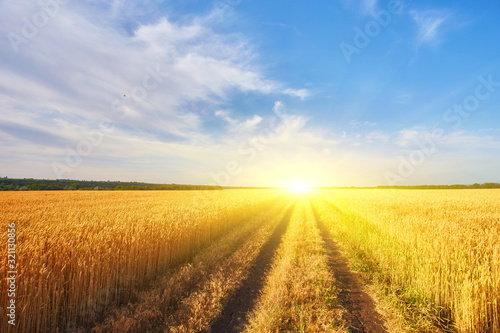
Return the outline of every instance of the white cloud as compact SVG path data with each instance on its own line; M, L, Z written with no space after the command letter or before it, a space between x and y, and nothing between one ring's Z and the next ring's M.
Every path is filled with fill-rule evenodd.
M423 143L432 141L442 152L451 150L456 151L473 149L477 150L480 147L486 149L500 149L500 137L493 135L481 135L462 130L448 131L439 128L433 129L420 126L415 126L410 128L406 128L399 130L395 136L394 144L401 149L414 149L419 147Z
M418 11L415 10L410 12L410 13L418 28L417 40L418 44L429 43L438 41L442 28L445 23L450 17L450 13L436 10L432 10Z
M143 8L133 1L115 1L111 3L96 0L83 3L61 5L56 14L31 38L24 39L17 46L20 53L15 53L8 38L0 39L0 77L0 98L2 105L0 135L2 148L16 146L18 151L24 151L27 146L35 144L39 150L50 144L51 160L62 160L67 146L73 147L78 141L84 139L86 131L96 129L103 118L110 118L120 136L107 136L108 140L136 141L143 142L145 148L137 151L147 154L154 145L150 142L165 142L164 147L173 148L169 143L183 141L193 149L182 148L186 152L206 148L222 135L203 131L203 124L213 113L207 111L230 99L234 92L294 95L302 99L308 95L305 89L294 90L266 77L259 68L256 54L244 38L235 34L218 34L211 29L212 17L193 17L177 22L159 14L153 15L154 20L140 19L133 31L127 33L120 26L124 17L129 19L153 12L158 0L148 1ZM5 36L11 33L23 38L23 17L30 19L42 10L37 2L22 0L4 2L0 14L0 33ZM241 128L251 129L259 126L264 119L258 115L252 115L242 120L233 120L230 115L218 112L214 115ZM134 154L127 149L122 156L123 160ZM162 150L162 156L170 156L169 150ZM94 157L107 155L95 153ZM100 150L107 146L104 142Z
M377 0L362 0L361 3L362 8L363 12L370 15L374 15L376 13L377 7Z
M253 128L262 122L263 118L258 115L253 115L252 117L245 120L241 121L231 118L229 111L225 110L219 110L214 113L216 117L221 118L230 125L230 130L238 132L245 131Z
M224 110L219 110L214 113L215 115L216 116L222 119L228 123L233 125L234 124L236 123L236 120L232 119L229 115L229 112Z
M352 128L357 129L361 129L370 128L378 125L376 124L378 123L367 121L352 121L348 123Z
M500 139L498 136L488 135L481 135L461 130L449 133L440 145L446 149L459 150L472 150L476 151L485 150L500 150Z
M262 122L263 118L257 115L254 115L252 118L248 119L245 121L245 125L250 128L255 126Z
M407 104L412 100L413 96L412 94L408 93L400 93L393 97L393 103L400 104Z
M289 89L284 89L283 92L284 94L300 98L302 100L303 100L310 96L310 92L306 89L293 89L287 88Z
M434 130L429 129L419 126L415 126L410 128L405 128L398 131L394 142L397 146L402 147L413 147L420 142L424 142L430 140L435 140L439 142L443 142L442 138L438 138L433 131Z
M78 8L67 5L25 44L21 44L19 54L14 53L8 39L0 39L0 99L2 106L0 117L1 172L17 176L52 177L51 161L64 161L67 146L73 148L86 136L85 131L96 129L102 117L110 117L116 127L68 177L74 178L209 183L209 170L224 170L227 161L234 159L240 161L244 171L240 180L234 179L231 185L274 185L293 175L288 172L299 174L308 174L327 185L374 185L383 183L382 172L392 166L393 156L384 150L410 149L417 139L428 137L429 131L423 128L408 128L395 133L385 132L370 122L355 122L342 134L312 126L304 115L288 113L283 102L277 101L264 112L257 110L244 114L227 110L232 94L280 94L305 99L311 95L308 90L291 88L266 76L260 68L257 55L249 43L238 35L216 33L211 29L210 18L197 17L178 22L166 17L150 21L142 20L132 31L124 32L113 19L135 14L133 1L115 1L111 4L98 0L80 3ZM4 36L10 32L20 34L23 24L22 17L30 17L39 10L37 2L23 1L9 1L2 4L0 32ZM469 151L485 142L484 149L499 151L498 139L455 133L442 147L453 151L465 147ZM414 13L424 41L436 39L447 20L436 14ZM259 140L264 147L253 148L257 156L251 161L238 153L238 146L252 140ZM205 122L215 118L227 123L224 129L216 132L204 128ZM282 125L269 144L262 144L274 122ZM133 96L145 91L145 85L156 87L147 90L143 101L131 103ZM376 8L376 1L365 1L366 9ZM164 174L175 175L175 179L157 178ZM262 169L269 173L262 180ZM95 18L107 16L104 22Z
M381 131L373 131L366 134L365 137L366 138L368 142L376 142L374 141L388 142L390 138L390 137L388 134L380 132Z
M284 113L285 109L285 107L284 103L280 101L276 101L274 105L273 110L276 114L280 114Z

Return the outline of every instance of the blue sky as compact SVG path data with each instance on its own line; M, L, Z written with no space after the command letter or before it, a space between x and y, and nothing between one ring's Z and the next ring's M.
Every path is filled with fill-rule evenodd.
M40 2L0 0L0 176L19 177L138 181L145 182L265 186L284 186L296 182L327 186L355 186L500 182L500 43L500 3L496 1L386 1L374 0L304 1L260 0L104 1L45 0Z

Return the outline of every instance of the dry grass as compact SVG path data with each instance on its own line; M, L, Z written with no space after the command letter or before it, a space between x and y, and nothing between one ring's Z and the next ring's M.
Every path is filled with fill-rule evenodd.
M500 332L500 190L351 190L347 191L321 191L314 201L322 217L327 220L336 239L340 240L349 256L354 259L354 269L369 273L379 282L384 294L389 295L394 307L398 307L408 320L409 330L420 331L432 331L436 330L466 332Z
M326 256L319 231L316 226L315 220L308 200L302 198L298 203L292 216L289 227L277 252L276 257L268 276L264 289L257 306L250 318L250 323L246 332L347 332L343 327L340 315L341 311L336 305L336 291L332 275L328 268Z

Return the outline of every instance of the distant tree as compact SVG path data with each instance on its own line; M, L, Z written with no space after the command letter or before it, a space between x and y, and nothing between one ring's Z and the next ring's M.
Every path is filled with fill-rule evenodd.
M78 190L80 188L80 184L78 183L73 183L66 189L71 190Z

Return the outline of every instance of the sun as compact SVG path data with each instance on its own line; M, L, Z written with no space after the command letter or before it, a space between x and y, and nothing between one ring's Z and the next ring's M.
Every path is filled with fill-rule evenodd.
M302 194L306 193L310 191L310 187L308 184L301 182L296 182L298 183L294 183L289 186L288 185L288 190L295 193Z

